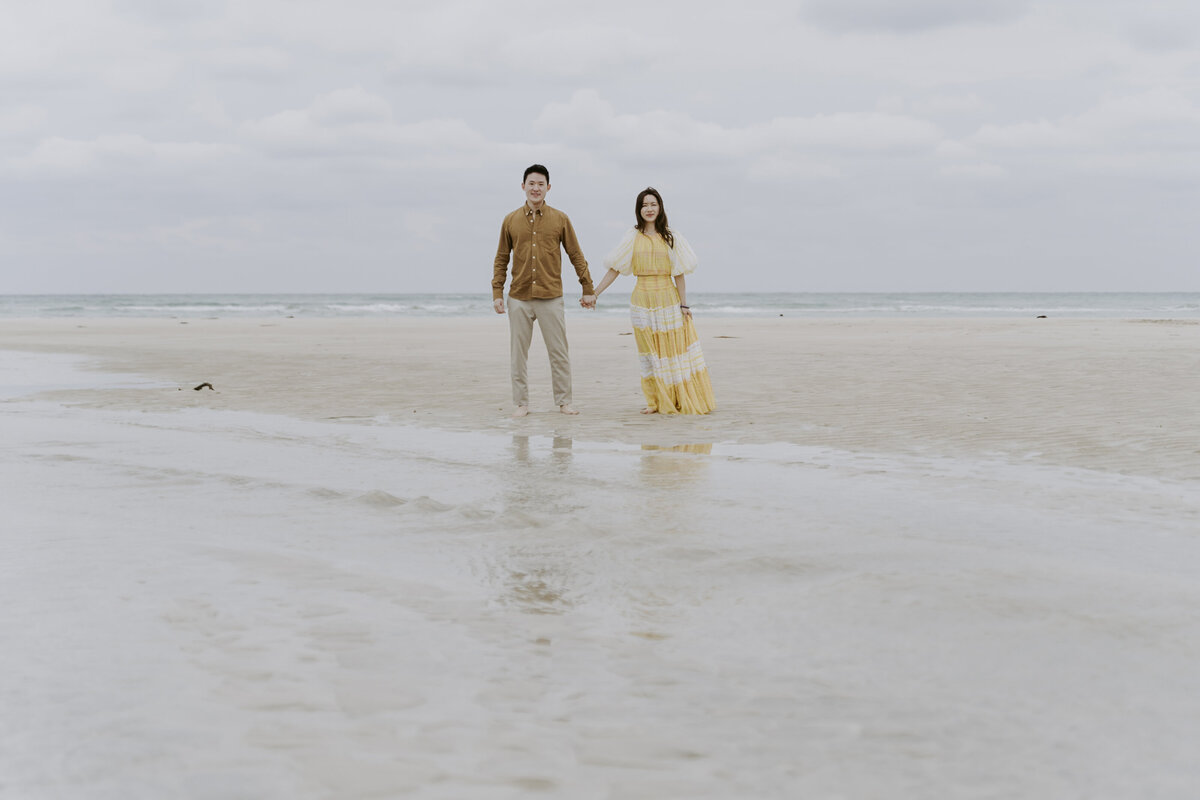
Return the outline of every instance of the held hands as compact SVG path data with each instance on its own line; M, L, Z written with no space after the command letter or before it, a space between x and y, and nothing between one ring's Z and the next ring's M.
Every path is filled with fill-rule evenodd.
M580 305L586 309L594 309L596 305L597 299L597 295L584 295L580 300ZM496 314L505 314L505 310L504 299L498 298L493 301L493 307Z

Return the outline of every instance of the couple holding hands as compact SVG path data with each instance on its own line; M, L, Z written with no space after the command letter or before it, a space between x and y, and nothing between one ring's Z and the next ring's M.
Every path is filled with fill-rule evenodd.
M574 415L565 322L561 270L561 250L565 249L582 285L581 306L593 309L600 295L622 274L638 277L631 298L631 317L641 371L641 384L646 403L643 414L663 413L706 414L715 407L710 380L686 298L686 276L696 268L697 256L682 236L669 228L661 195L652 187L639 192L635 205L635 223L604 261L608 271L594 289L588 267L568 216L544 203L550 187L548 168L536 163L525 170L521 186L527 201L503 220L495 261L492 288L496 314L509 314L512 383L515 418L528 415L527 358L535 320L540 328L549 356L555 402L563 414ZM511 255L512 277L506 308L504 293Z

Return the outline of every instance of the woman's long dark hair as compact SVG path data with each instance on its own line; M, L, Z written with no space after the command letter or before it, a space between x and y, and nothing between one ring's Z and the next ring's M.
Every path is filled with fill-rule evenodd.
M638 194L635 206L635 214L636 226L639 231L644 231L645 222L640 213L645 196L651 195L656 198L659 205L659 212L654 222L655 231L663 238L669 248L673 248L674 243L673 236L670 231L662 198L658 191L652 187L647 187Z

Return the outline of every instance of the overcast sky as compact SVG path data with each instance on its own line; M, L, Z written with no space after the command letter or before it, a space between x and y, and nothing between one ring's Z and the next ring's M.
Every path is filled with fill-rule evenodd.
M550 204L570 214L598 281L604 255L633 221L634 196L648 184L661 190L672 226L688 237L702 259L693 291L1200 290L1200 5L1193 0L806 0L802 2L380 2L277 0L46 0L0 3L0 292L488 292L500 219L523 202L520 173L533 161L551 168Z

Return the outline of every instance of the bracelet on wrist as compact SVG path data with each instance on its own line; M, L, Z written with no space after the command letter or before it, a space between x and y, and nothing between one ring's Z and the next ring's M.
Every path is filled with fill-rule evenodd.
M686 305L682 305L682 304L680 305L681 309L686 309L690 310L690 307Z

